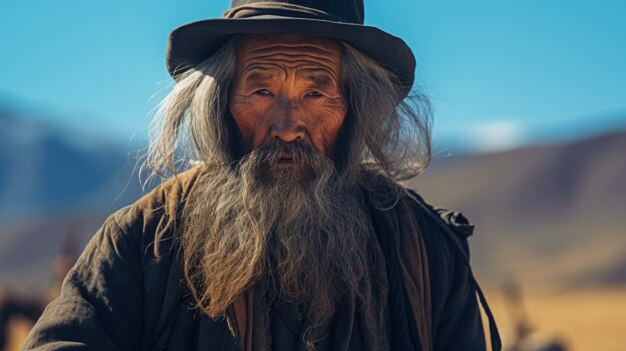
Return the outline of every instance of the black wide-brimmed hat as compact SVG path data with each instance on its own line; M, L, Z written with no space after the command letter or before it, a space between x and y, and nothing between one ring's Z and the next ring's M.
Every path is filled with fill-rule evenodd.
M411 50L403 40L375 27L363 25L364 19L363 0L233 0L231 8L224 13L222 18L204 20L190 23L177 28L170 33L166 59L168 71L175 78L179 74L195 66L213 54L230 37L237 34L285 34L332 38L342 40L359 50L396 75L403 87L403 96L407 95L414 81L415 59Z

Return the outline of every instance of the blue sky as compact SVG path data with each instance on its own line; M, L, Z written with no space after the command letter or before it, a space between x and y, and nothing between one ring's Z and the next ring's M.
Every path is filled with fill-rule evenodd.
M366 0L366 22L405 39L418 59L417 82L431 96L435 109L435 147L454 151L455 146L464 145L480 150L496 150L522 144L563 140L618 128L626 128L626 2L617 0L592 2L555 0L497 1L431 1L406 0L390 2ZM1 1L0 9L0 103L32 105L35 110L46 110L58 123L111 136L123 141L145 134L151 111L172 83L164 67L164 52L169 31L179 25L195 20L219 16L231 1L99 1L34 1Z

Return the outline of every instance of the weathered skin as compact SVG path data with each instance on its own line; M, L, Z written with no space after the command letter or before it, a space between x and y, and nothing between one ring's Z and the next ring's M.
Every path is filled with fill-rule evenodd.
M296 36L273 36L247 35L241 37L238 43L238 55L237 66L229 103L230 111L241 133L243 147L246 152L261 146L274 138L287 143L296 141L313 146L319 152L330 156L336 139L347 112L347 102L341 88L340 67L342 50L340 44L334 40Z

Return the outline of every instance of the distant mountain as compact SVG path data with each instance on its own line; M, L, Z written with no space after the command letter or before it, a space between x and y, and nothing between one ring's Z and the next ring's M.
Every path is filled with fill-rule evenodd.
M129 151L100 137L92 135L76 135L49 123L21 117L5 109L0 109L0 211L0 223L22 219L29 220L33 218L55 216L77 212L107 211L127 203L137 196L139 187L136 177L131 179L133 161L129 159Z
M626 132L618 132L568 144L526 148L503 153L437 159L429 170L409 184L430 202L439 206L462 211L476 226L475 236L471 239L472 259L479 276L490 283L499 284L508 279L515 278L537 287L562 286L585 284L626 284Z

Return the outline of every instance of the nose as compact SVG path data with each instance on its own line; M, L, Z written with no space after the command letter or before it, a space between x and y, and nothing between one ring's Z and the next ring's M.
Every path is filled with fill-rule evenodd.
M295 103L285 102L278 108L271 123L270 131L271 137L287 143L297 141L304 141L306 134L305 126L300 109Z

